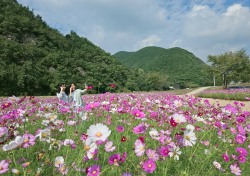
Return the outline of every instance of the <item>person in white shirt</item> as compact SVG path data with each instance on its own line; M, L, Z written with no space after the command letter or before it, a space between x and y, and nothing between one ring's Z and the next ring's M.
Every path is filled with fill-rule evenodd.
M64 102L67 103L69 102L69 98L66 92L66 87L65 83L61 83L59 86L57 94L57 96L59 100Z
M86 115L82 110L85 104L83 101L82 96L82 95L86 93L88 89L88 87L86 84L85 87L82 91L82 89L76 89L76 87L75 83L72 83L70 89L69 99L73 106L76 112L79 113L79 117L80 116L82 120L86 120Z

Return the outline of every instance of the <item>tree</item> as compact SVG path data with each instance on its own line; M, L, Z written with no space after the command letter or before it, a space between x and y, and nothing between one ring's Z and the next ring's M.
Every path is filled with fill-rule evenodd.
M221 76L223 80L223 87L226 89L230 81L241 81L245 82L250 80L250 62L249 57L244 49L241 49L241 50L233 52L232 51L226 52L220 55L213 55L215 56L210 55L208 56L208 60L211 64L211 69L215 76Z

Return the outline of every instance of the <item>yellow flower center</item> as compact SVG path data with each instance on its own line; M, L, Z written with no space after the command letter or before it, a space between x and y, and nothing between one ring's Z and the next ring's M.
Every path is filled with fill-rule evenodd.
M88 151L90 148L90 146L86 145L84 148L84 150Z
M2 167L0 165L0 170L2 170Z
M26 143L29 141L26 137L24 140L25 144Z
M140 151L143 151L144 149L144 147L140 147Z
M96 174L97 172L95 170L91 173L93 174Z
M151 168L153 166L150 164L148 164L148 167Z
M61 172L64 172L66 169L65 165L64 167L63 165L60 169Z
M101 137L102 135L102 133L101 132L97 132L96 135L96 137Z
M139 113L136 113L137 118L139 115Z
M42 138L46 138L47 137L47 133L42 133L41 137L42 135Z
M190 140L190 136L186 136L184 137L188 140Z
M117 162L117 159L114 159L114 162Z

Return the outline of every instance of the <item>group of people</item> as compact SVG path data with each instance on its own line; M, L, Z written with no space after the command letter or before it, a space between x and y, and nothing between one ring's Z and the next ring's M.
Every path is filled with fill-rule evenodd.
M71 104L75 110L76 111L80 111L78 110L84 107L84 103L82 97L82 95L86 93L88 89L88 87L86 84L84 89L76 89L76 84L74 83L71 84L69 88L69 92L68 93L68 88L65 83L63 83L59 85L59 90L58 88L57 96L59 100L64 102L67 103ZM83 112L79 112L79 115L83 118L84 114Z

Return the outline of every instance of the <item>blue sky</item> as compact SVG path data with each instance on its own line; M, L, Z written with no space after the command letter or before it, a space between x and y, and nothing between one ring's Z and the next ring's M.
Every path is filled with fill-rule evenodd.
M87 38L96 45L108 52L113 54L119 51L136 51L146 46L157 46L165 48L180 47L188 50L206 62L208 55L216 55L221 54L227 51L235 51L243 48L247 50L248 55L250 55L250 0L16 0L21 4L30 8L35 14L39 14L48 25L59 30L63 35L67 34L72 30L81 36Z

